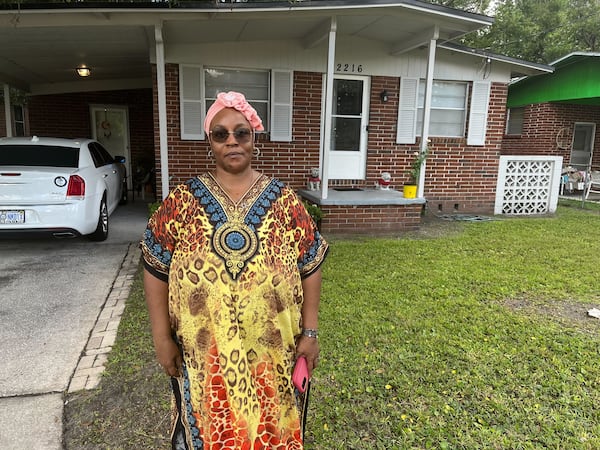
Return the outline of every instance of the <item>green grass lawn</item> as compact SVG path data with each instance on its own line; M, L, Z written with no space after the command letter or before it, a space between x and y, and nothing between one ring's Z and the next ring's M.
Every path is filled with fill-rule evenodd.
M343 239L330 238L331 250L325 265L320 325L321 364L313 380L311 409L307 429L306 449L600 449L600 370L598 320L587 316L587 309L600 305L600 214L562 205L555 216L540 218L520 218L461 224L437 237L421 238L417 235L383 239L367 238ZM119 337L99 392L72 396L70 415L84 404L89 410L100 404L102 395L135 378L148 367L158 370L152 360L140 280L135 283ZM120 445L118 439L108 447L106 433L119 431L107 422L123 424L125 419L97 417L88 420L88 434L66 428L66 432L88 441L104 442L104 448L156 448L157 434L166 433L167 401L152 394L137 402L157 416L145 425L162 424L142 432L150 440ZM153 392L167 391L167 382L158 371L138 382L154 384ZM124 413L112 408L117 418Z

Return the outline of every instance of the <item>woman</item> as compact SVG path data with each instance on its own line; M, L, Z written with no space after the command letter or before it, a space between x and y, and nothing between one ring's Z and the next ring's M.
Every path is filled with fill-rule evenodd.
M150 219L141 244L145 265L144 284L157 360L171 378L175 404L172 443L174 449L302 449L302 405L291 381L293 367L298 356L306 357L309 373L317 366L319 349L317 335L321 280L321 264L325 258L328 246L294 192L279 181L265 176L252 168L255 131L263 130L262 121L241 93L220 93L208 111L204 125L215 161L215 170L192 179L174 189Z

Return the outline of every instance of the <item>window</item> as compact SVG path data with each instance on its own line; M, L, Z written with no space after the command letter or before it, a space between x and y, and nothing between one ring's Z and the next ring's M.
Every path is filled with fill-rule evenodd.
M521 135L523 128L523 123L525 108L523 107L516 108L510 108L508 111L506 130L506 135Z
M4 145L0 146L0 166L6 165L11 166L50 167L77 168L79 163L79 148L55 146L49 145L38 145L32 144L30 145Z
M110 154L102 145L96 142L91 142L89 146L90 153L96 167L100 167L114 163L114 158Z
M26 136L25 125L25 120L24 109L22 105L13 105L14 129L14 136Z
M203 121L207 110L214 101L219 92L226 92L232 90L242 92L257 111L263 122L265 133L269 134L270 141L284 141L288 142L292 140L293 77L293 71L276 69L269 70L229 69L182 64L179 68L180 80L181 139L186 140L200 140L205 139L203 127Z
M465 133L467 94L469 84L464 82L453 82L433 80L433 86L429 135L447 137L464 137ZM398 122L396 142L400 144L415 144L417 135L421 133L423 118L425 81L410 77L402 77L400 81L400 90L398 114ZM467 135L467 145L484 145L487 131L487 119L491 87L491 83L484 81L473 81L469 117L469 129Z
M429 135L433 136L456 137L463 137L465 133L466 101L467 99L467 83L461 82L451 82L434 80L432 86L431 113ZM422 127L424 110L425 80L420 80L418 96L417 136L420 136Z
M270 87L269 85L270 75L269 71L232 69L227 69L214 67L206 67L204 70L205 94L205 112L215 100L218 93L222 92L235 91L243 93L250 104L254 107L261 118L266 132L270 131L269 120L269 97Z

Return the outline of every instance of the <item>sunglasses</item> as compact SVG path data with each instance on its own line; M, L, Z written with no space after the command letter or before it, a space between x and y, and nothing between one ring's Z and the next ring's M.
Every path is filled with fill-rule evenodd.
M231 132L223 128L217 128L217 129L209 131L213 141L217 143L225 143L228 139L230 134L232 134L239 144L244 144L249 142L252 138L252 130L247 128L239 128Z

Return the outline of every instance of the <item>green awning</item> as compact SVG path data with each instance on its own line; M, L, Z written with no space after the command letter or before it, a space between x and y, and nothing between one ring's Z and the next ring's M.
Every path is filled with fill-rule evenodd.
M575 104L600 105L600 54L594 53L577 53L564 58L552 64L556 68L553 73L527 77L517 81L509 86L507 104L508 108L548 102L561 102Z

